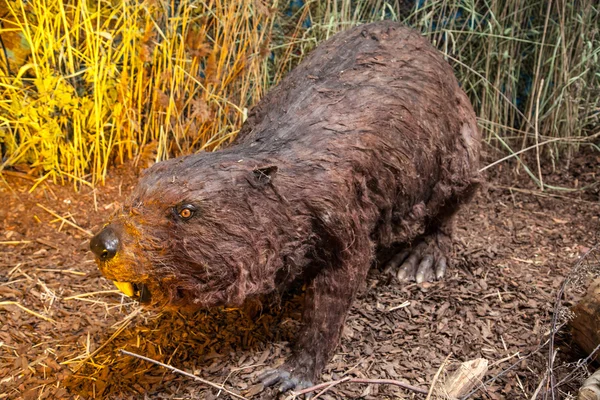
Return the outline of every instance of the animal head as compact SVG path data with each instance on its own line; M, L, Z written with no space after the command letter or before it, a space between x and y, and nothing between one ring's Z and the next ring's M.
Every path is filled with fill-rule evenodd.
M252 162L221 154L207 153L160 162L147 170L130 197L98 234L91 239L90 246L102 274L114 282L121 291L130 296L138 298L142 304L163 308L194 308L241 304L249 293L265 291L265 286L273 286L273 279L267 279L278 251L272 239L273 224L266 205L270 202L267 188L277 171L277 167L271 165L259 168Z

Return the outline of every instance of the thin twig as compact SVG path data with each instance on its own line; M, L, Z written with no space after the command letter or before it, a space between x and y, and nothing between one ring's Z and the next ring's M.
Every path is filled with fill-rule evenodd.
M558 329L558 315L561 303L562 298L566 287L570 281L570 277L567 277L563 282L557 294L556 299L554 310L551 323L551 329L549 341L548 360L548 367L547 371L548 375L548 383L550 386L551 393L553 400L555 397L555 388L554 369L553 369L555 357L554 346L555 336ZM546 398L546 391L544 394L544 398Z
M144 356L121 349L120 352L127 355L132 356L168 369L172 371L193 379L197 381L207 385L223 391L236 398L246 400L247 398L227 389L221 385L212 382L201 378L197 376L182 370L176 368L172 366L149 358Z
M491 368L502 363L511 359L519 356L520 354L521 353L517 351L512 355L510 355L494 362L495 363L490 364L488 368Z
M60 250L61 249L60 246L57 245L47 240L46 240L39 238L35 241L41 244L52 248L56 250Z
M449 353L448 355L438 369L432 381L430 386L429 391L425 400L429 400L431 397L433 393L436 384L438 380L441 373L445 367L452 353Z
M427 394L428 392L427 390L419 387L416 387L406 383L400 381L388 379L374 379L352 378L348 379L344 378L336 381L331 381L319 384L302 390L297 392L294 392L294 396L296 396L308 393L328 387L332 387L339 384L344 383L354 383L377 384L386 384L398 386L418 393Z
M264 366L266 364L262 363L260 364L254 364L242 367L236 368L231 369L222 384L222 386L224 386L226 382L227 382L231 375L235 373L243 370L252 368L256 368L260 366Z

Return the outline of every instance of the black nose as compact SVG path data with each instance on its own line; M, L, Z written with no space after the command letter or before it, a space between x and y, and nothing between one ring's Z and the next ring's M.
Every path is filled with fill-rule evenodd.
M102 261L106 261L112 259L116 255L119 245L119 239L114 230L110 227L106 227L100 232L91 239L90 244L90 248L93 253Z

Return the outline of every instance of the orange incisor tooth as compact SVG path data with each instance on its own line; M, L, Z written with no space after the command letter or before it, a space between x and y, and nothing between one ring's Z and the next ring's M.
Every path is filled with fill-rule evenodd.
M115 285L121 292L130 297L134 296L135 292L134 293L134 288L132 284L128 282L122 282L112 281Z

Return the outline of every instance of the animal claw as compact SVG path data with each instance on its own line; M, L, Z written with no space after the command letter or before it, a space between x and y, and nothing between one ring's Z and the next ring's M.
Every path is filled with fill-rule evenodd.
M313 385L311 381L303 379L294 375L285 369L279 368L280 369L269 370L259 375L257 378L266 388L274 385L279 384L278 392L283 393L293 389L300 390L309 387ZM312 398L312 394L308 394L304 397L308 399Z
M396 278L400 281L415 281L419 284L426 282L442 279L446 273L448 261L445 255L447 249L439 244L437 240L425 240L409 250L404 250L393 257L388 263L385 270L389 272L396 270Z

